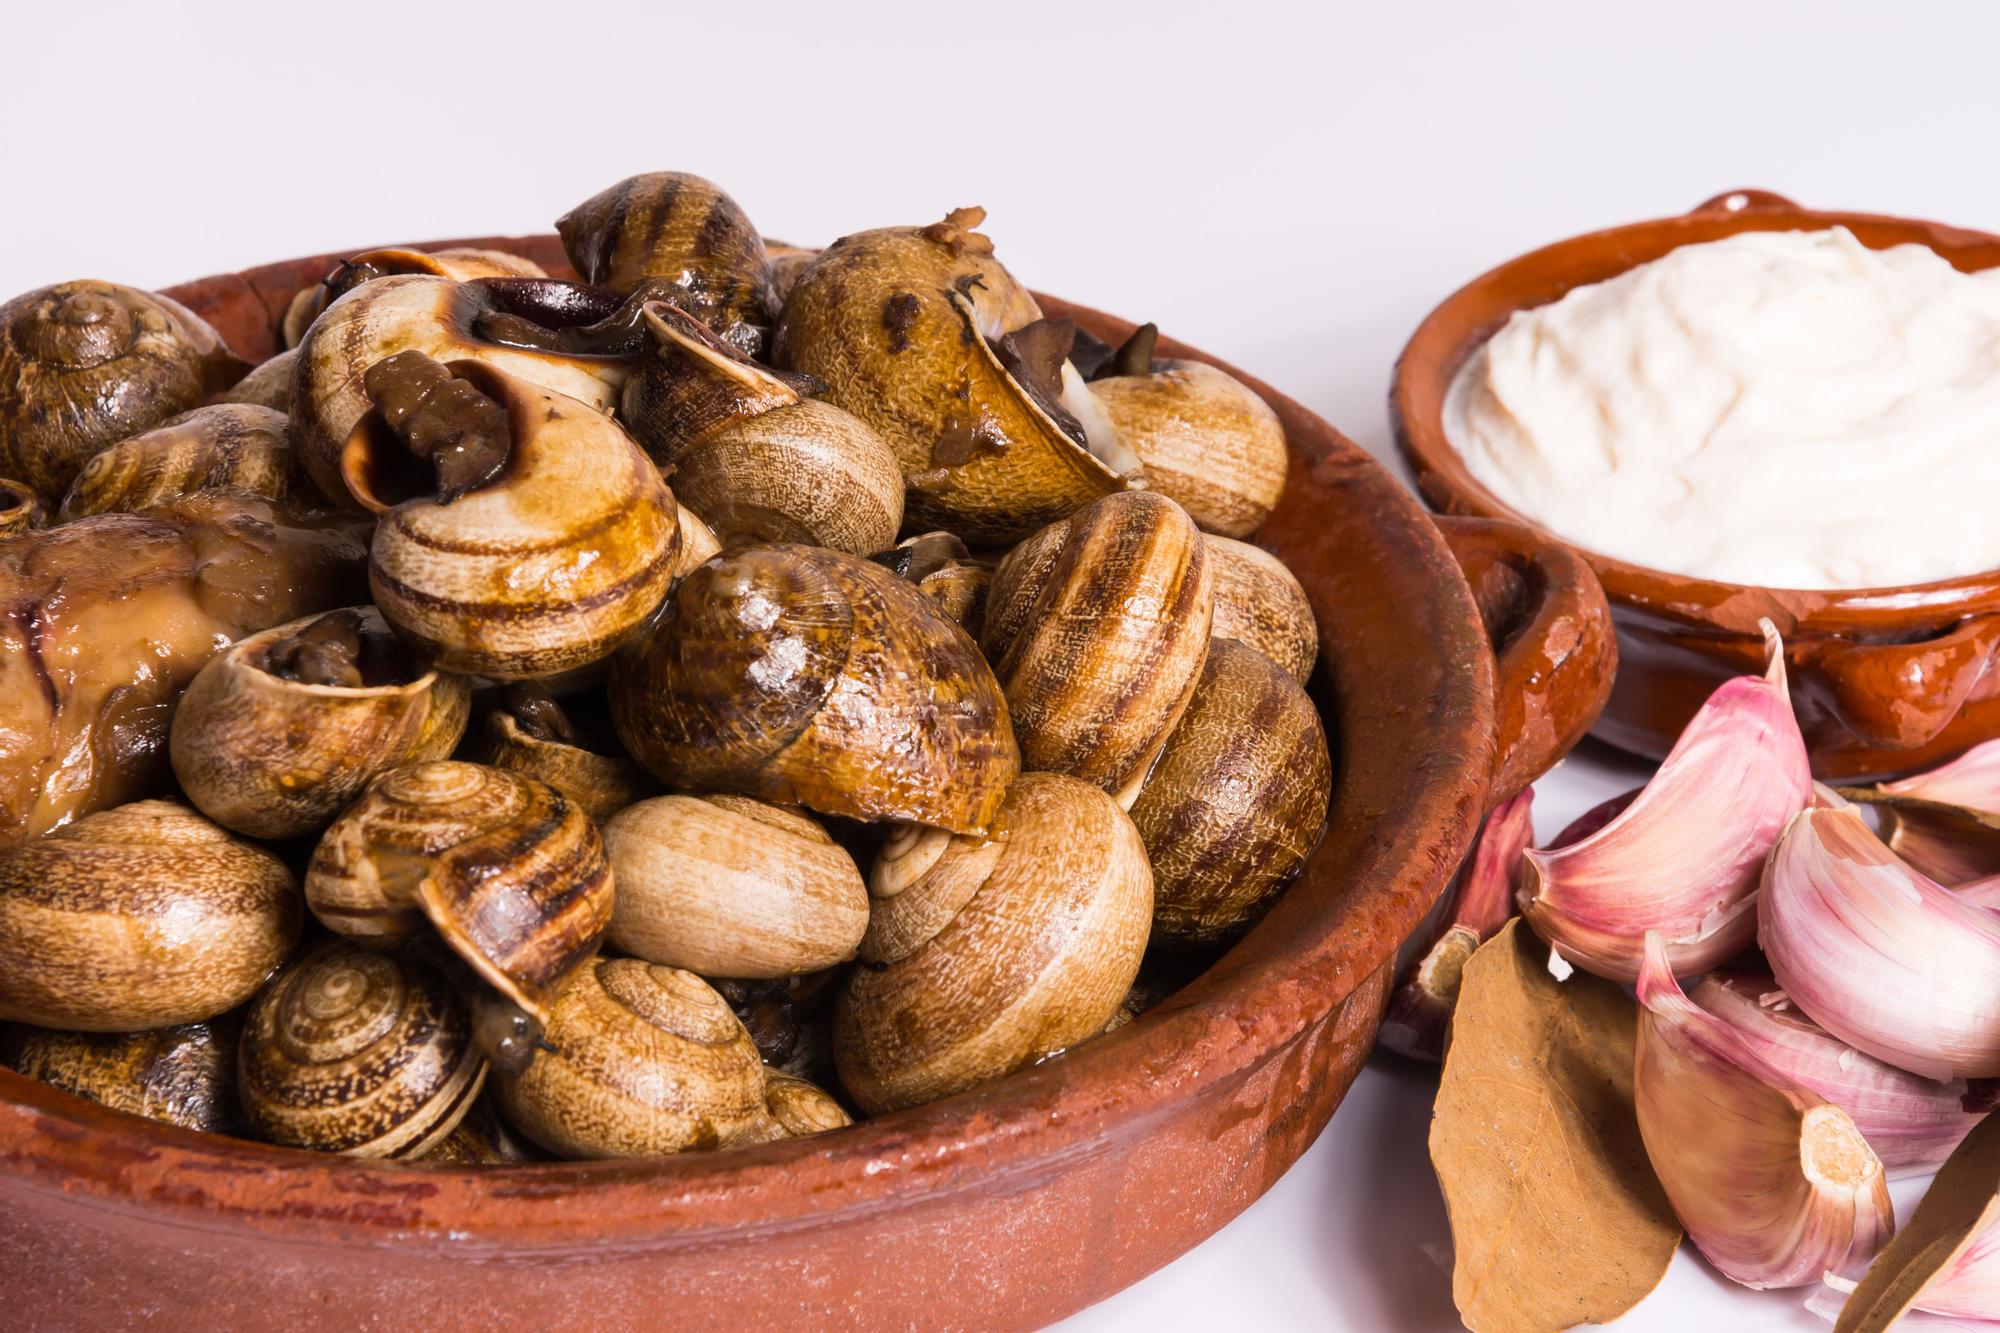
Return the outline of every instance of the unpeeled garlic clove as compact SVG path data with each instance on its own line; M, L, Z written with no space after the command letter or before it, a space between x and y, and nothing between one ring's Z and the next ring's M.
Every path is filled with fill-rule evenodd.
M1737 1283L1757 1289L1806 1285L1870 1257L1895 1230L1884 1168L1847 1113L1765 1063L1732 1027L1688 1000L1674 980L1667 950L1658 934L1648 934L1636 987L1640 1004L1634 1083L1636 1114L1649 1159L1691 1239L1714 1266Z
M1979 744L1956 759L1938 767L1900 780L1881 784L1880 791L1894 795L1911 796L1974 809L2000 812L2000 739Z
M1810 1020L1769 976L1746 973L1710 973L1689 989L1692 1002L1728 1027L1774 1071L1845 1110L1892 1177L1933 1172L1994 1105L1994 1088L1959 1081L1941 1082L1914 1075L1862 1053Z
M1853 807L1803 810L1787 829L1770 858L1759 897L1758 938L1774 974L1794 1003L1830 1032L1870 1055L1917 1074L1936 1079L2000 1076L2000 915L1932 881L1893 855Z
M1728 680L1706 700L1652 780L1602 828L1570 846L1527 852L1520 896L1524 919L1567 960L1601 976L1628 983L1637 977L1646 932L1660 931L1675 974L1688 976L1724 962L1747 947L1755 933L1754 897L1763 861L1787 823L1812 797L1809 761L1789 700L1781 641L1766 621L1767 672Z
M1452 896L1440 916L1429 942L1403 971L1378 1035L1381 1044L1410 1058L1440 1062L1465 963L1479 946L1492 936L1513 916L1513 893L1522 857L1532 837L1532 787L1502 803L1487 815L1471 849L1448 891Z
M1948 886L1958 886L2000 871L2000 741L1990 741L1935 769L1865 790L1849 790L1847 794L1876 808L1881 816L1884 840L1894 852L1930 878Z

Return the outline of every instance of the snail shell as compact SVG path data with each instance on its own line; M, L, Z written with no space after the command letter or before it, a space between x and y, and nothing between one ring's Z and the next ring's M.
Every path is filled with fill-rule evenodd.
M654 286L746 355L760 355L777 308L762 237L735 201L715 184L687 172L654 172L631 177L596 194L555 222L570 260L585 281L628 291L645 283Z
M490 986L538 1020L546 1022L550 1003L566 982L594 956L612 917L613 883L598 832L581 810L549 784L486 766L455 761L431 761L394 769L378 777L322 837L308 867L304 894L315 917L337 934L381 946L424 938L433 930Z
M707 524L684 505L679 504L677 499L677 520L681 538L674 571L675 581L681 578L721 551L721 543Z
M181 1127L212 1133L228 1133L237 1120L235 1081L237 1022L228 1017L214 1022L181 1025L133 1033L88 1033L19 1026L11 1030L1 1051L7 1064L23 1075L113 1109Z
M821 548L779 545L747 548L717 557L686 576L637 650L619 661L612 685L613 718L629 753L663 780L695 790L733 791L854 819L907 819L959 831L980 831L991 821L1019 767L1019 756L997 681L969 637L911 585L868 560Z
M428 1166L508 1166L544 1160L541 1155L515 1135L504 1123L492 1104L491 1090L479 1098L453 1131L424 1154L420 1160Z
M746 1133L764 1113L764 1069L747 1031L714 989L690 972L625 958L597 961L558 997L544 1035L549 1047L520 1075L498 1079L499 1102L509 1122L541 1146L564 1157L642 1157L718 1147Z
M973 560L964 543L953 534L939 531L912 536L888 551L881 552L870 558L915 584L947 616L976 636L980 631L993 570Z
M170 756L183 791L207 816L240 833L264 839L288 838L322 829L376 775L401 764L449 755L466 729L471 687L463 678L418 669L373 606L334 611L254 634L224 650L205 665L181 699L170 734Z
M296 348L313 322L329 303L356 287L378 277L401 274L427 274L461 282L490 277L547 277L543 269L532 261L501 251L468 247L449 247L429 252L400 248L387 248L361 252L342 261L323 280L300 290L289 303L280 328L284 347Z
M1099 788L1061 775L1030 772L1015 783L991 840L946 835L938 830L906 829L885 846L870 876L871 917L860 958L837 1002L834 1041L841 1081L864 1111L878 1113L940 1099L1013 1071L1099 1032L1123 1002L1138 971L1153 911L1152 876L1138 831L1124 811Z
M260 994L248 1014L239 1050L239 1085L243 1108L257 1135L280 1144L375 1158L422 1157L453 1132L472 1106L486 1079L486 1065L474 1044L468 1014L443 975L408 957L370 952L346 941L329 941L292 963Z
M369 368L401 351L415 351L436 359L473 358L543 389L578 400L606 413L614 406L625 376L625 363L615 358L507 346L485 340L474 329L481 316L506 312L505 297L514 290L483 280L464 284L432 275L396 275L365 283L334 302L312 326L299 347L289 406L291 436L300 464L324 496L336 505L351 503L341 471L342 448L372 405L363 381Z
M1212 643L1196 694L1130 810L1152 859L1155 883L1154 939L1169 945L1199 945L1228 940L1247 928L1301 868L1324 829L1331 792L1331 771L1327 743L1317 709L1290 675L1256 651L1228 639Z
M795 285L798 277L820 252L817 248L802 247L766 240L765 245L773 294L777 306L781 308Z
M1311 606L1299 581L1277 556L1248 543L1210 534L1203 541L1214 572L1214 613L1211 632L1215 638L1236 640L1264 654L1303 684L1309 679L1318 654L1318 632Z
M290 410L293 381L300 352L294 346L254 366L246 376L214 400L219 403L266 407L282 413Z
M786 541L868 554L891 546L902 521L905 488L895 453L869 425L838 407L808 398L670 305L651 301L643 309L654 351L641 359L625 387L620 414L634 436L671 478L677 500L704 518L724 546Z
M766 1068L765 1115L751 1128L735 1139L731 1147L816 1135L852 1124L852 1119L836 1099L816 1084L774 1068Z
M974 230L984 211L967 208L932 226L891 228L853 234L828 247L798 276L777 327L772 350L779 366L812 375L827 385L826 400L860 417L887 438L911 487L905 504L914 525L951 530L973 544L1011 543L1134 480L1141 468L1074 369L1062 360L1032 390L1003 360L993 342L1022 330L1040 317L1034 302L994 258L990 240Z
M1204 530L1240 538L1255 532L1274 509L1284 489L1289 463L1284 431L1274 411L1259 395L1226 373L1199 361L1159 361L1151 374L1110 376L1089 385L1127 445L1140 456L1149 488L1178 501Z
M189 310L166 297L111 283L83 280L37 289L0 305L0 474L20 479L50 503L58 500L85 462L100 449L194 407L241 377L248 367L230 353L215 330Z
M0 537L12 535L39 525L42 515L39 499L35 492L24 483L0 479Z
M1040 534L1004 559L995 573L985 624L985 646L1007 695L1026 768L1074 775L1105 788L1126 803L1185 707L1199 677L1211 634L1213 579L1202 536L1186 513L1170 499L1147 492L1124 492L1098 501L1050 534Z
M369 374L384 405L360 418L343 451L342 472L355 499L381 515L371 549L368 575L375 602L389 622L446 670L507 680L554 676L603 660L638 629L665 596L677 563L677 506L657 470L614 422L581 403L473 360L439 365L407 353ZM439 465L439 493L424 484L410 447L385 424L393 414L414 440L429 430L457 429L457 422L440 414L436 428L427 413L460 384L492 411L492 446L503 462L457 495L442 491L447 465ZM389 377L407 365L415 380ZM414 409L401 395L414 384Z
M637 803L611 818L602 833L618 887L610 934L611 944L637 957L720 978L773 978L820 970L851 958L868 923L868 891L851 857L812 818L741 795L664 796Z
M466 759L542 780L557 788L592 820L600 823L655 789L649 775L622 754L606 754L584 747L561 706L536 684L529 682L509 687L505 701L485 714L478 738L467 747Z
M285 416L267 408L236 404L219 404L184 413L155 428L117 442L93 455L83 466L60 504L61 521L98 513L142 510L187 494L209 490L237 490L281 501L291 498L292 463Z
M282 862L178 804L146 800L95 814L33 841L0 853L0 1017L45 1027L95 1032L127 1032L209 1020L247 1000L298 941L302 920L297 883Z

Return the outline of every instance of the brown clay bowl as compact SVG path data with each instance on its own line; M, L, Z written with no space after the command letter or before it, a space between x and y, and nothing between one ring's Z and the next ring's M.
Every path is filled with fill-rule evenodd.
M1601 703L1609 616L1586 569L1518 528L1479 524L1459 535L1495 632L1437 530L1387 473L1317 417L1252 379L1281 415L1294 449L1289 492L1262 536L1300 574L1320 620L1325 668L1319 684L1340 773L1328 834L1291 892L1247 938L1145 1018L1064 1057L967 1094L818 1138L674 1159L465 1170L317 1156L135 1120L0 1070L0 1303L80 1326L187 1321L242 1329L289 1328L315 1316L398 1326L658 1326L1026 1327L1046 1323L1114 1292L1189 1249L1261 1195L1326 1125L1374 1040L1396 948L1432 905L1496 786L1523 781L1555 759ZM174 288L252 360L269 355L285 302L334 262L321 256ZM502 243L567 274L553 237ZM1131 325L1051 300L1103 336L1121 338Z
M1762 666L1761 618L1770 618L1785 636L1796 710L1818 775L1856 781L1923 767L2000 734L2000 672L1987 671L2000 642L2000 571L1920 585L1831 592L1765 588L1673 575L1583 550L1611 602L1619 644L1621 670L1595 733L1616 746L1655 758L1663 756L1702 701L1723 678ZM1446 299L1415 331L1396 368L1391 404L1396 436L1426 499L1443 513L1527 521L1479 484L1445 436L1442 420L1445 391L1466 360L1516 311L1550 303L1577 286L1605 280L1682 245L1749 231L1848 227L1863 243L1877 248L1912 242L1927 245L1963 271L2000 265L2000 237L1914 219L1809 210L1766 191L1744 190L1721 195L1684 215L1591 232L1521 256L1479 277Z

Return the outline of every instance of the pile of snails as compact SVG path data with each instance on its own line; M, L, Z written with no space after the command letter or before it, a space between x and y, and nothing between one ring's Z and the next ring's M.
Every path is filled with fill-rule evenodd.
M283 310L280 354L252 368L197 315L167 297L93 280L42 288L0 306L0 850L0 1059L21 1073L126 1112L297 1148L460 1165L667 1154L805 1136L972 1089L1116 1029L1259 919L1303 865L1324 827L1333 776L1319 713L1305 692L1319 636L1298 580L1251 539L1281 496L1289 456L1279 418L1252 390L1209 365L1158 358L1151 325L1115 348L1043 310L995 257L978 210L850 235L819 251L766 244L734 201L700 177L658 172L613 185L556 223L577 281L488 250L376 250L348 257Z

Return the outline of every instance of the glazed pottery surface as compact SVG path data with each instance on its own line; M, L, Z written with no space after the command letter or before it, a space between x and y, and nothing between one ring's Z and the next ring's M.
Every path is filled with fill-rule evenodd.
M1321 1132L1372 1045L1396 948L1430 907L1491 798L1551 764L1601 705L1611 649L1602 594L1560 549L1506 524L1457 538L1483 590L1478 601L1438 531L1389 475L1326 423L1251 379L1282 417L1293 451L1288 490L1260 538L1300 575L1322 631L1320 698L1339 775L1327 834L1298 881L1254 931L1190 985L1118 1032L985 1088L817 1138L658 1160L459 1170L319 1156L187 1131L125 1116L0 1070L0 1300L76 1326L185 1323L263 1330L330 1315L344 1325L546 1327L587 1319L599 1326L1027 1327L1045 1323L1116 1291L1193 1246L1257 1198ZM335 260L322 255L174 288L252 360L271 355L285 304ZM559 277L570 273L554 237L471 241L527 254ZM1115 341L1131 325L1050 299L1045 304ZM1192 349L1163 341L1164 352L1208 360Z
M1731 675L1760 669L1763 653L1759 619L1770 618L1785 637L1795 705L1819 776L1847 780L1884 776L1928 765L2000 734L2000 673L1987 670L2000 646L2000 571L1916 586L1830 591L1783 590L1726 583L1661 572L1583 550L1610 600L1619 640L1620 666L1615 689L1594 730L1615 745L1652 757L1662 757L1712 688ZM1462 365L1514 312L1553 302L1574 287L1606 280L1683 245L1752 230L1809 230L1845 225L1867 246L1923 243L1966 272L2000 265L2000 237L1912 219L1805 209L1768 191L1742 190L1718 196L1685 215L1589 233L1522 256L1472 281L1433 311L1414 334L1397 364L1391 402L1396 437L1428 502L1445 513L1527 521L1478 483L1444 434L1445 392Z

